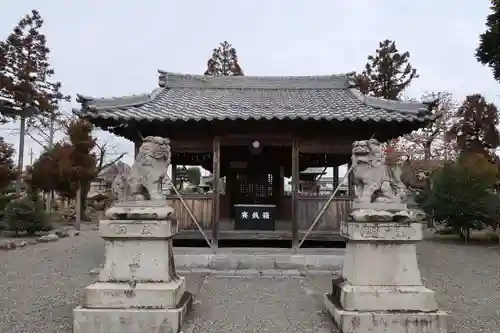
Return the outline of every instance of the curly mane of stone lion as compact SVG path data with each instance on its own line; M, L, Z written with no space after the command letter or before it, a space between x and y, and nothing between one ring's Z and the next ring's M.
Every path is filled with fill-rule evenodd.
M168 166L170 165L170 143L169 139L159 137L149 136L144 139L134 162L129 172L120 175L115 179L113 188L117 194L118 198L122 200L134 197L137 199L160 199L161 195L158 184L161 184L167 173Z
M130 194L135 196L143 192L143 186L151 198L158 196L158 184L162 182L167 172L167 169L170 163L170 151L169 140L165 138L149 136L144 139L127 180L130 187Z
M400 202L404 187L399 177L399 174L393 172L384 162L384 155L381 150L380 143L374 139L363 141L355 141L353 144L352 155L352 159L356 201L365 203L376 202Z

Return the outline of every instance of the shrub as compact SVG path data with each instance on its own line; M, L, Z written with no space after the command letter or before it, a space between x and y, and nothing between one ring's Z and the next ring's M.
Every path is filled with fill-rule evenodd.
M32 235L40 231L47 231L52 229L48 216L44 210L43 204L41 200L32 196L26 196L24 197L10 201L7 205L4 213L7 230L17 232L15 233L24 232Z
M8 203L16 198L15 190L13 186L10 186L0 191L0 230L5 230L6 226L4 222L4 211Z
M493 198L493 188L496 182L497 172L497 167L488 161L484 156L478 154L462 155L457 162L446 164L433 175L432 187L429 193L422 193L418 199L421 204L422 209L439 221L443 221L446 227L453 229L455 233L467 240L470 236L470 229L481 229L490 224L497 206Z

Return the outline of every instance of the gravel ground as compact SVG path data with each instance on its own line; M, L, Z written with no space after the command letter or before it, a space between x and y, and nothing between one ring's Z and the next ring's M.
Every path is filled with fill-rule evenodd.
M95 231L88 230L75 237L64 238L54 243L39 244L22 249L0 252L0 333L71 333L72 309L82 302L82 289L92 283L95 277L88 274L90 270L101 265L103 252L103 243ZM191 320L196 324L203 320L210 322L214 332L248 331L251 324L263 331L275 329L291 332L295 330L306 332L309 326L320 332L331 329L331 322L325 321L321 312L321 294L331 289L331 277L311 276L305 280L295 279L227 279L208 277L197 297L194 315ZM419 261L426 285L438 292L438 300L442 308L451 311L454 320L449 332L464 333L500 333L500 248L481 245L467 245L430 241L424 241L419 246ZM204 279L203 275L193 274L187 277L188 289L196 293ZM270 321L274 318L282 320L278 326L271 326ZM203 332L195 325L189 325L195 333ZM228 319L225 323L220 318Z
M103 247L102 239L98 238L95 231L82 231L79 236L63 238L53 243L42 243L26 247L22 249L0 252L0 333L42 333L71 332L72 320L72 309L82 301L82 289L93 282L94 277L88 275L89 270L99 265L102 261Z
M500 333L500 248L481 245L466 245L449 242L425 241L418 246L419 261L421 270L426 286L437 291L438 301L441 307L451 312L454 323L454 330L449 332L464 333Z
M500 333L500 248L481 245L465 245L454 242L443 242L427 240L418 244L418 257L422 276L426 286L436 291L439 304L442 310L450 311L451 315L449 333ZM331 290L331 279L320 276L310 276L309 279L315 290Z
M244 333L263 332L287 332L291 333L324 332L337 332L330 319L322 312L322 308L315 303L312 297L307 297L308 283L304 278L222 278L207 277L200 292L196 298L198 304L194 308L195 317L192 333L208 333L213 332L221 333L240 332Z

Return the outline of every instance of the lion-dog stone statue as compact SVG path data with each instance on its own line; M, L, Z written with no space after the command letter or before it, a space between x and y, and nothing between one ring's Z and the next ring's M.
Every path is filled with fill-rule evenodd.
M401 179L401 172L398 166L390 166L385 163L385 157L380 144L375 138L369 140L357 141L353 142L352 157L355 198L353 204L353 210L349 217L355 221L377 220L388 221L398 217L402 214L406 217L407 211L406 205L402 202L406 195L406 188Z
M167 170L170 164L170 140L166 138L155 136L147 136L143 141L133 165L130 170L126 170L115 178L112 184L112 191L117 199L117 203L105 213L110 218L116 218L119 208L129 205L137 207L149 207L153 206L160 207L166 206L165 196L161 191L161 185L167 174ZM136 218L148 218L145 210L140 216L135 215ZM161 218L155 212L150 218Z
M170 150L169 139L153 136L149 136L144 139L134 163L129 171L118 175L112 183L112 189L119 201L130 200L154 200L163 199L164 197L160 191L160 185L163 181L166 175L168 167L170 164Z

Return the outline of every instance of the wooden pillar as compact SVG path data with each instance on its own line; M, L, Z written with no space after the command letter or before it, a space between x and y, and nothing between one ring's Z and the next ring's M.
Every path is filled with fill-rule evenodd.
M299 179L299 154L298 143L296 139L294 139L292 145L292 168L291 172L292 182L292 215L291 213L292 221L291 220L292 227L292 244L293 248L297 248L299 240L298 220L298 214L297 210L298 206L298 201Z
M339 168L340 167L336 166L333 169L333 192L338 187L339 183Z
M177 189L177 164L175 163L171 163L171 176L172 186L175 186Z
M355 195L354 190L354 182L353 173L351 172L348 176L348 196L352 197L353 196ZM352 162L349 162L348 165L346 172L349 171L350 168L352 164Z
M213 167L212 174L213 178L212 209L212 242L213 246L217 247L218 246L220 214L220 137L214 137L213 142Z
M135 141L134 142L134 160L137 156L141 145L142 144L140 139L139 139Z

